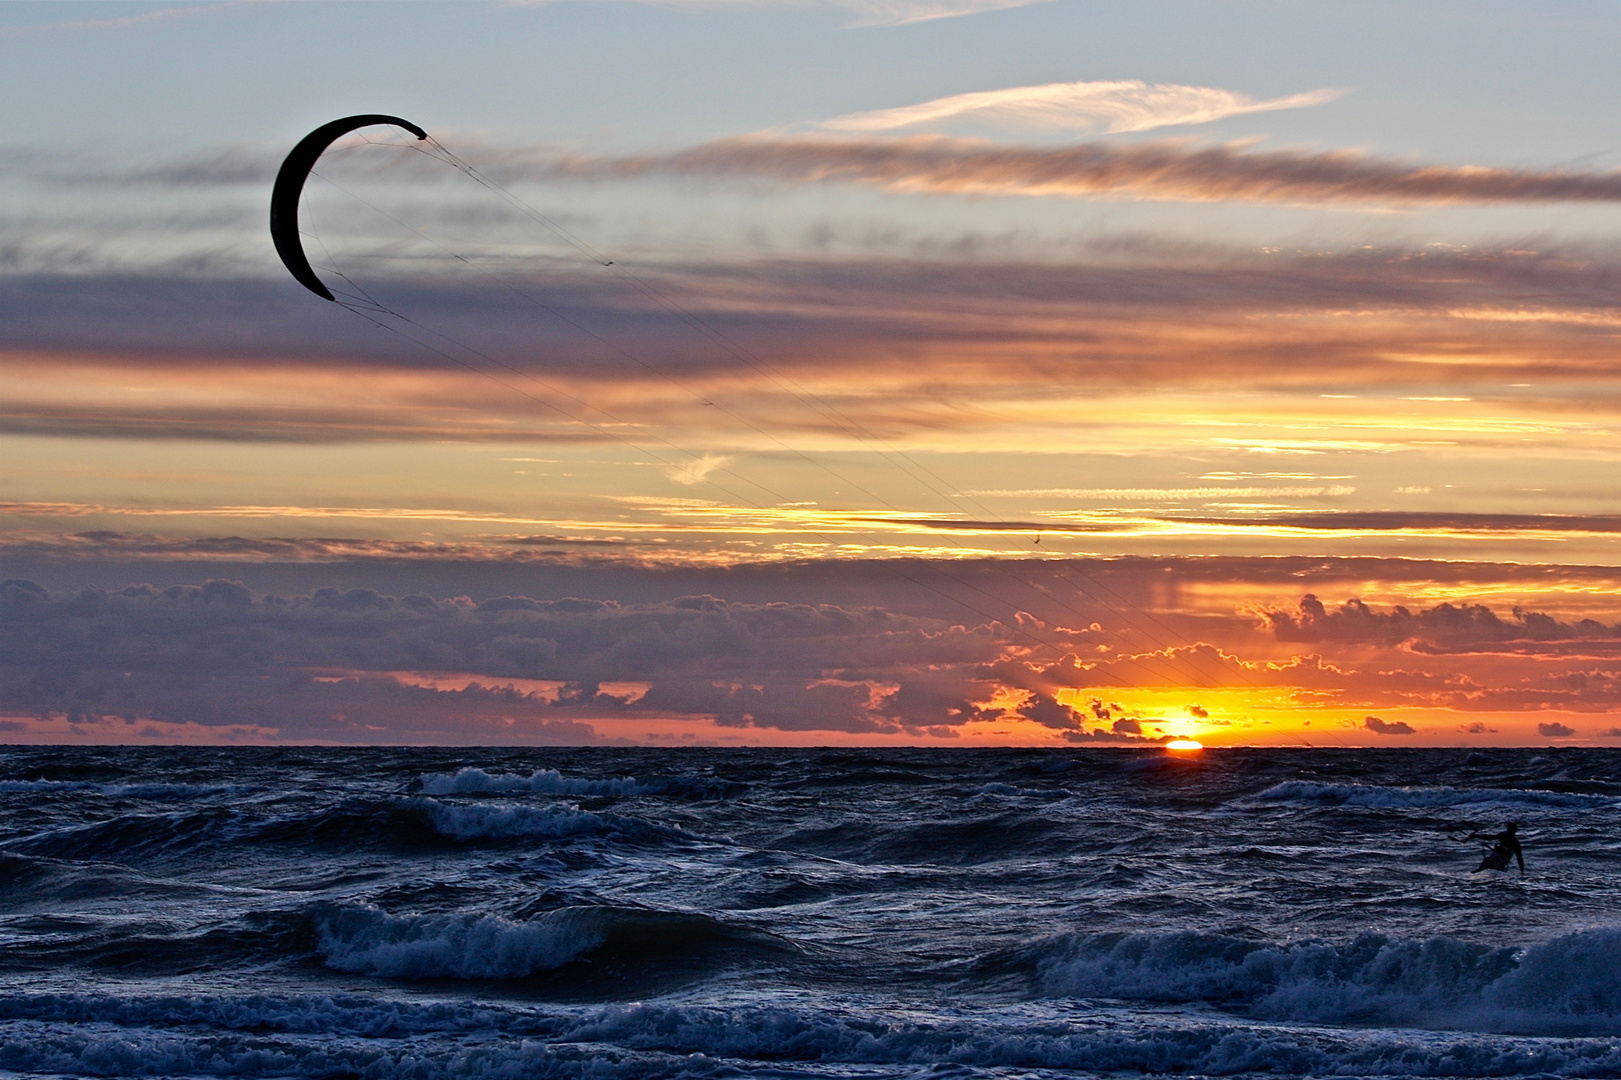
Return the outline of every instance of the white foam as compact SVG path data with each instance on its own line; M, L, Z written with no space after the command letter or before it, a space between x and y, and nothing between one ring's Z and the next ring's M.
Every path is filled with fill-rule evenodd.
M553 804L538 806L504 803L483 803L467 804L443 803L433 799L420 799L412 801L425 810L434 829L442 835L461 840L484 838L557 837L602 831L612 827L612 822L600 815L569 806Z
M629 777L600 780L566 777L552 768L539 770L526 777L516 774L490 774L479 768L465 767L452 774L427 774L421 777L421 789L425 794L436 795L518 792L574 796L625 796L649 793L646 788L634 779Z
M578 908L549 912L523 924L494 916L425 915L395 917L369 905L330 906L316 915L318 949L328 966L340 971L398 978L494 979L523 977L562 966L599 946L605 938L599 922Z
M1571 934L1522 949L1483 946L1446 938L1402 939L1367 933L1345 943L1314 941L1277 945L1197 933L1070 935L1052 942L1052 955L1039 966L1045 990L1053 995L1179 1002L1236 1003L1256 1016L1273 1019L1549 1034L1621 1035L1621 928L1605 927Z
M76 791L97 788L99 785L77 781L57 781L40 779L38 780L10 780L0 781L0 793L26 793L52 791Z
M873 1007L818 1007L811 1003L705 1005L672 1003L595 1007L517 1006L315 995L155 997L13 994L0 998L0 1068L26 1074L275 1077L354 1075L380 1080L575 1078L598 1080L765 1075L831 1079L858 1076L985 1076L1071 1074L1431 1077L1615 1076L1621 1073L1621 1045L1614 1039L1543 1039L1259 1024L1208 1013L1140 1012L1033 1004L961 1007L943 1011Z

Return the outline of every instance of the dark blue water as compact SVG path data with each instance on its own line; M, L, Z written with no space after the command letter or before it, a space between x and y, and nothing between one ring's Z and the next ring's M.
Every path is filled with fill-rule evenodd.
M0 760L0 1074L183 1077L1028 1077L1091 1075L1621 1076L1621 751L1210 751L1186 761L1155 751L116 749L6 748ZM1480 852L1452 831L1522 821L1528 874L1471 874Z

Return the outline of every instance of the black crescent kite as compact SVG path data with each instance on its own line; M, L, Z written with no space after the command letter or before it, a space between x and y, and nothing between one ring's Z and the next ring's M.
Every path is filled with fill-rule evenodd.
M299 201L306 180L317 160L328 146L342 136L362 127L378 125L394 125L411 133L421 140L428 139L427 133L415 124L395 116L379 114L362 114L335 120L319 127L303 138L286 157L278 173L272 192L270 211L270 230L277 252L287 269L298 282L322 298L334 302L336 298L315 274L303 249L298 224Z

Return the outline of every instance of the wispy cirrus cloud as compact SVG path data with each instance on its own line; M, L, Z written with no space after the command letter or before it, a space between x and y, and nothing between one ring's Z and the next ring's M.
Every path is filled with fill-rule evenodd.
M776 7L835 7L849 12L854 18L844 26L849 29L894 27L947 18L962 17L1043 3L1048 0L639 0L643 2L669 7L684 7L714 10L752 10ZM508 7L542 6L555 0L508 0Z
M197 3L161 7L132 14L99 19L72 20L50 23L28 24L0 29L0 40L24 38L46 35L113 31L204 16L226 10L267 2L267 0L224 0L217 3Z
M913 105L853 113L814 125L822 130L847 133L959 131L965 126L1002 132L1127 133L1169 126L1208 123L1236 115L1310 107L1330 102L1344 92L1336 89L1323 89L1260 101L1241 93L1220 88L1125 81L1083 81L1025 86L952 95Z

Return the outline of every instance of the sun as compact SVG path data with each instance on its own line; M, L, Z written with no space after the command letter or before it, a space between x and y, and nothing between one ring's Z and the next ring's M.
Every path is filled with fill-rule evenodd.
M1165 743L1165 750L1176 752L1186 752L1203 750L1203 744L1190 738L1177 738Z

